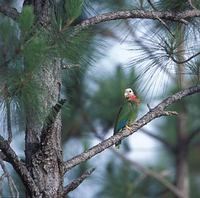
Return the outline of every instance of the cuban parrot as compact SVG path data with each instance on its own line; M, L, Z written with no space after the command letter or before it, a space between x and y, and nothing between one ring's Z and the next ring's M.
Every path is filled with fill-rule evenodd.
M136 119L139 105L140 103L140 101L131 88L126 88L124 94L125 99L124 103L119 110L119 111L116 118L114 126L114 134L115 134L123 130L124 126L125 127L129 129L131 128L128 125L134 121ZM114 145L118 148L121 143L121 140Z

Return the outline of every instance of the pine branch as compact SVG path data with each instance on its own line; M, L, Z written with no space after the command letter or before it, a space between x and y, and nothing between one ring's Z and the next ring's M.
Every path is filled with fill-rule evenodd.
M200 17L200 10L188 10L180 12L164 11L153 11L135 10L132 10L128 11L121 11L111 12L95 16L96 17L92 17L83 21L79 24L74 27L76 27L82 29L86 28L90 26L104 22L113 20L126 19L140 18L141 19L154 19L152 20L163 19L173 21L178 21L183 23L185 20L191 18L196 17Z
M152 109L141 118L131 125L131 130L129 130L125 128L121 133L117 133L116 135L112 136L86 151L70 159L64 163L64 172L66 172L73 168L75 166L89 159L108 148L115 144L119 141L122 140L137 131L145 125L155 119L162 116L167 116L174 115L177 113L175 112L165 111L165 108L187 96L200 92L200 86L194 86L181 91L176 93L173 95L169 97L164 100L154 108Z
M1 4L0 7L0 13L4 14L4 15L9 17L13 19L14 20L15 20L19 17L20 13L14 8L11 7L6 4Z
M10 146L8 142L9 141L4 140L4 139L0 134L0 148L2 152L6 157L8 162L12 165L16 172L18 173L24 184L31 193L33 195L38 195L39 191L39 190L29 172L25 165L20 161L18 157L14 151Z
M90 169L92 170L88 170L85 172L79 177L73 180L71 183L64 187L63 193L63 197L64 196L75 189L86 179L94 172L95 168Z

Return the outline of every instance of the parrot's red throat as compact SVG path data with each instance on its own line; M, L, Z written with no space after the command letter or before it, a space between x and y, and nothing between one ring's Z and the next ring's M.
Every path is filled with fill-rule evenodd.
M138 96L133 95L129 95L128 100L134 102L138 105L140 104L140 100L136 97Z

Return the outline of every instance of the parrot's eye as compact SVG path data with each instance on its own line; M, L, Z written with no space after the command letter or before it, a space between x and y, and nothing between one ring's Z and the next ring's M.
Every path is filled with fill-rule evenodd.
M131 93L131 90L129 90L129 93Z

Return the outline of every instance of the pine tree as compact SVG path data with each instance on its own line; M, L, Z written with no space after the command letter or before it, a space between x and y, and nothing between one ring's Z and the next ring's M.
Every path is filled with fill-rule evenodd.
M46 1L33 0L35 1L25 1L21 13L16 10L12 1L1 1L0 8L1 15L0 22L0 62L1 104L5 119L4 127L7 132L0 136L1 165L3 169L3 161L9 162L17 173L25 188L27 197L64 197L71 191L78 187L84 179L91 175L94 169L89 170L64 187L64 176L69 170L94 156L135 132L143 126L158 117L177 114L173 112L164 110L168 106L184 97L200 92L199 82L198 45L199 32L198 25L200 14L198 9L199 1L175 1L172 6L171 1L137 1L133 2L116 0L102 1L107 9L108 4L110 12L103 14L94 13L88 5L94 2L94 6L101 5L98 0L91 2L82 0ZM108 107L115 108L121 101L122 90L128 85L137 87L141 93L152 90L154 86L150 81L155 77L161 78L160 71L172 74L168 67L170 63L177 72L180 91L165 100L158 106L152 109L135 124L131 125L132 131L124 130L120 133L108 139L65 162L63 160L61 137L62 131L64 141L73 136L81 136L92 131L96 133L96 122L100 122L100 127L106 131L112 128L112 122L116 110L108 111ZM124 21L118 27L125 27L124 31L133 37L133 47L138 46L134 50L139 52L129 65L140 68L128 72L129 76L119 66L113 76L101 80L94 78L99 89L92 94L86 91L86 81L88 69L97 59L100 54L99 49L99 42L95 42L96 36L104 29L109 29L108 26L100 26L99 23L119 19ZM151 181L144 184L149 188L146 192L153 196L159 192L154 188L158 188L162 191L164 186L178 197L189 198L189 188L179 181L176 186L152 172L140 167L144 173L156 179L159 183L151 185ZM115 166L108 179L122 178L131 171L130 175L124 185L123 193L128 193L127 196L144 195L136 189L137 185L130 188L130 184L138 175L123 166ZM20 158L12 148L11 143L13 139L13 129L20 131L25 135L25 155ZM185 150L182 137L186 135L185 130L184 116L189 113L180 107L179 124L184 124L179 131L181 142L175 150L179 152L181 157ZM101 193L109 197L113 196L118 191L104 191L111 184L107 182L103 187ZM177 171L182 171L179 178L177 173L177 180L181 178L188 180L188 175L183 175L184 170L180 166L184 164L180 162ZM143 37L137 39L137 32L132 30L132 26L138 30L142 28L146 31ZM107 30L106 34L116 38L118 34L113 30ZM187 70L194 76L190 82L184 74ZM132 18L135 22L137 17L140 23L132 23L124 20ZM186 81L193 87L185 88L182 83ZM153 19L159 23L148 22L144 19ZM186 104L183 100L179 105L185 108ZM97 16L87 16L91 12ZM136 78L139 84L134 84ZM181 162L186 162L186 157ZM89 98L88 104L85 98ZM124 10L118 12L119 8ZM143 83L139 82L143 78Z

